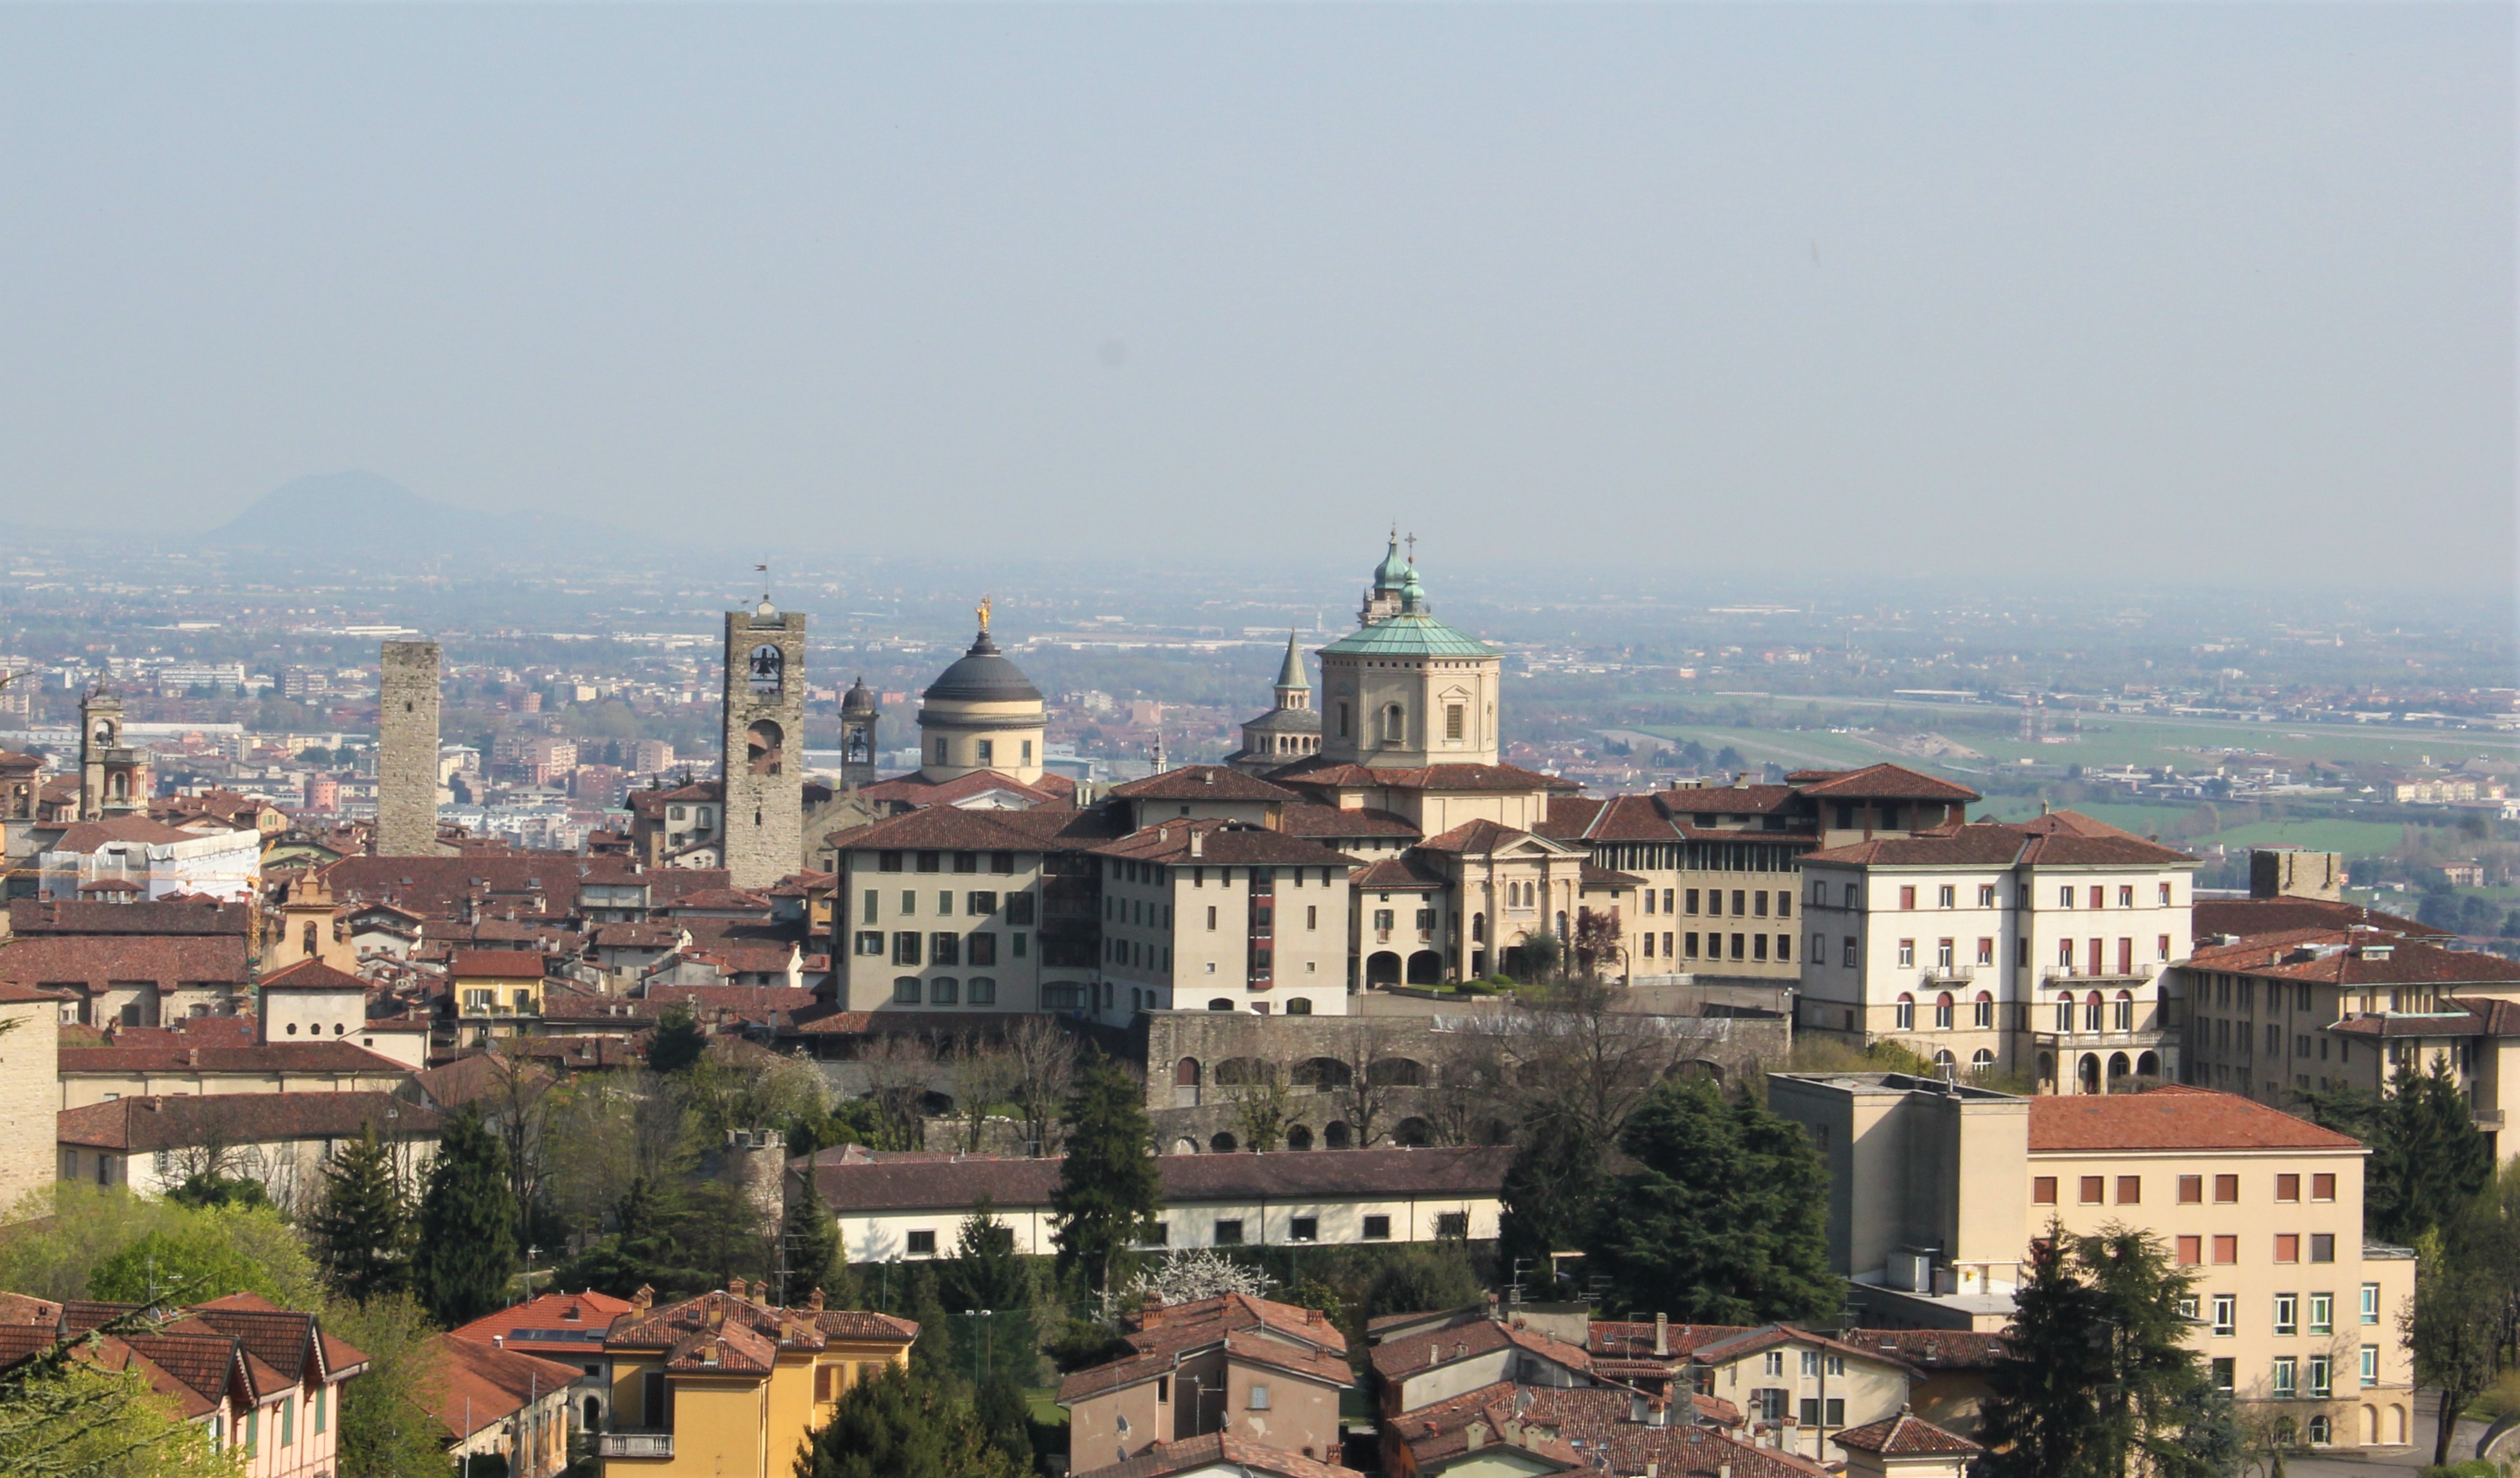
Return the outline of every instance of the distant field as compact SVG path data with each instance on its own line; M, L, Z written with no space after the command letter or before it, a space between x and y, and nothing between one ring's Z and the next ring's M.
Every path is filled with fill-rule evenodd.
M1715 726L1640 726L1639 731L1684 741L1694 739L1712 755L1728 745L1737 748L1752 766L1775 761L1790 770L1808 768L1853 768L1900 758L1889 751L1849 737L1827 733L1742 729Z
M1859 725L1884 722L1941 732L2002 766L2026 757L2043 763L2089 766L2166 765L2192 772L2206 761L2199 751L2235 749L2269 757L2255 761L2380 761L2413 766L2426 755L2446 764L2480 755L2507 759L2520 755L2520 735L2474 731L2452 732L2390 726L2331 726L2220 721L2120 714L2085 715L2079 737L2074 736L2071 714L2051 712L2047 715L2049 737L2075 739L2071 743L2024 743L2015 732L1940 726L1940 722L1979 725L2002 713L1997 709L1871 699L1788 697L1777 699L1770 714L1772 723L1801 713L1809 703L1833 715L1852 713ZM1711 748L1730 741L1753 759L1752 742L1832 756L1833 763L1868 763L1896 756L1847 736L1692 726L1650 731L1696 739ZM1725 700L1695 694L1674 695L1692 704L1718 705Z
M2382 855L2393 851L2403 839L2403 828L2394 824L2338 820L2309 820L2297 822L2268 822L2233 828L2189 844L2220 843L2229 848L2280 844L2311 850L2340 852L2350 857Z
M2154 835L2190 814L2190 808L2104 802L2076 802L2071 809L2138 835ZM2039 815L2039 804L2033 797L2002 796L1981 808L1976 814L2003 821L2021 821Z

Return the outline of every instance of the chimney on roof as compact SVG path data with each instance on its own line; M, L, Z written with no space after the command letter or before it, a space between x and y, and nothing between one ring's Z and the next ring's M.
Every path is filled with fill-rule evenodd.
M200 1060L199 1048L187 1048L187 1066L199 1066Z
M1215 772L1210 769L1202 772L1202 783L1212 787L1215 784Z
M1190 856L1195 859L1203 856L1203 833L1192 828L1189 837L1189 850Z
M810 1311L821 1312L825 1307L825 1292L819 1285L810 1290L805 1307Z
M652 1307L654 1291L651 1285L643 1284L634 1294L631 1300L632 1312L636 1314L646 1314Z
M1658 1312L1655 1317L1654 1325L1654 1346L1653 1353L1658 1357L1666 1357L1670 1354L1669 1343L1669 1324L1667 1313Z

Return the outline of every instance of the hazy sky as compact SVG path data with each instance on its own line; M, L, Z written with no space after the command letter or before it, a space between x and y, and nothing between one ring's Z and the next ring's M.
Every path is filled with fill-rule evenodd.
M2507 5L1949 6L219 7L0 9L0 507L204 527L295 474L363 467L470 508L535 508L659 530L749 514L887 555L1193 549L1253 558L1365 544L1391 515L1463 558L1666 563L1676 580L1767 565L1825 574L2046 565L2059 580L2318 578L2498 591L2512 578L2514 532L2514 36Z

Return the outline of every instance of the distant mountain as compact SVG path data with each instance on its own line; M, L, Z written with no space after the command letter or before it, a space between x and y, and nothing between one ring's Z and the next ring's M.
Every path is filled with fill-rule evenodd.
M424 498L383 475L358 470L301 476L274 490L205 536L208 542L285 550L437 553L478 533L466 534L465 523L476 523L480 515Z
M494 515L430 500L381 474L361 470L301 476L268 493L231 520L203 536L208 543L266 550L277 554L407 559L457 556L472 559L533 558L557 551L608 557L631 547L627 534L599 520L556 517L533 511L511 510Z

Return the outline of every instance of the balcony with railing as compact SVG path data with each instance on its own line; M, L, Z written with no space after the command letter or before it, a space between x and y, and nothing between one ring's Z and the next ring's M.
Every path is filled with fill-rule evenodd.
M597 1436L598 1456L604 1458L639 1458L671 1459L674 1455L673 1433L669 1431L606 1431Z

